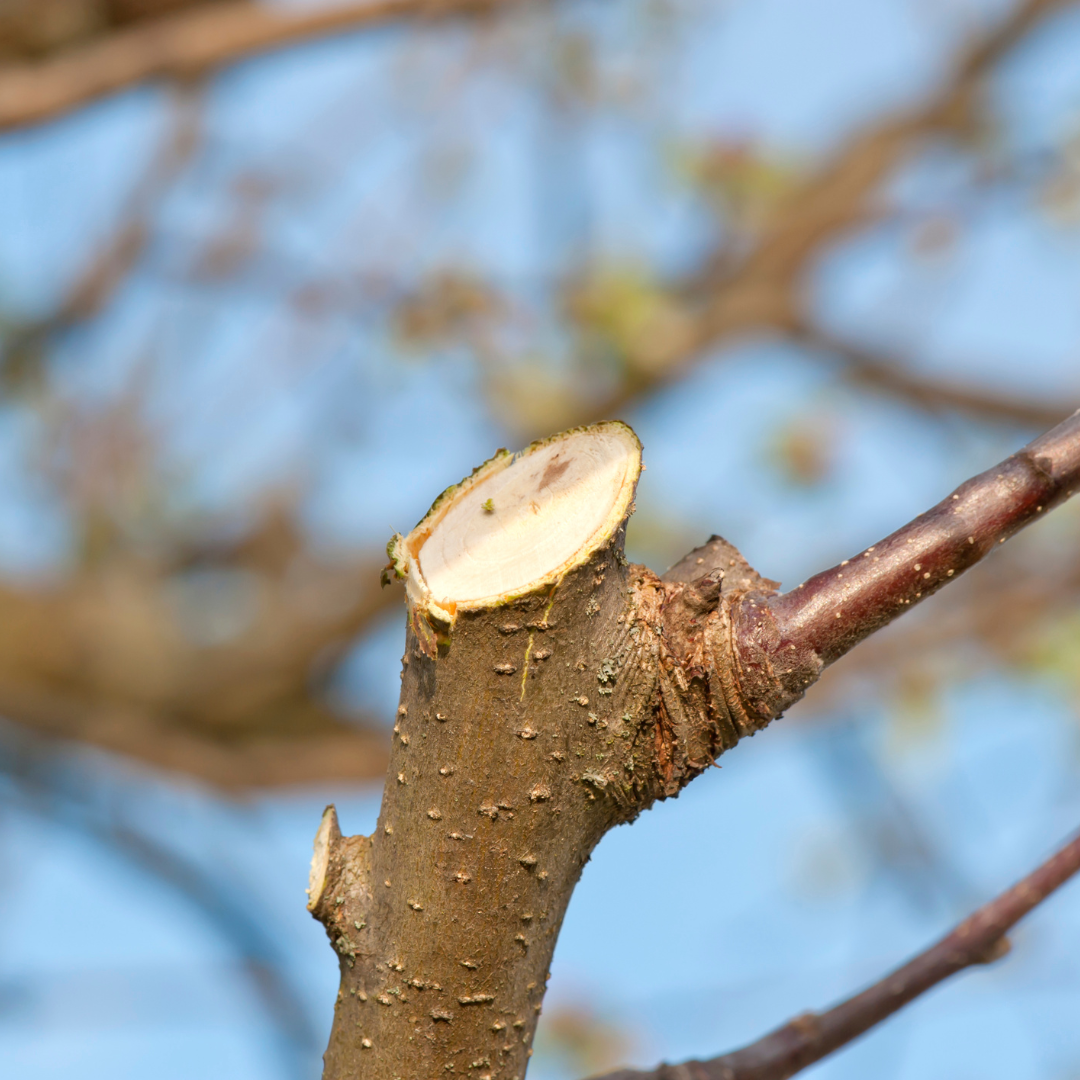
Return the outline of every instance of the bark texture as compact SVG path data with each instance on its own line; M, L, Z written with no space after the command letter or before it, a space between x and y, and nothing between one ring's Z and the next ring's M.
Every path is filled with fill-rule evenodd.
M849 580L843 566L782 597L718 536L660 577L622 555L628 510L560 576L473 610L432 599L417 569L422 545L452 501L469 497L490 514L483 483L508 466L502 454L443 496L410 538L394 540L392 570L409 578L410 613L401 695L380 819L373 837L341 837L330 809L317 840L309 909L324 923L341 961L341 983L324 1075L327 1080L427 1080L459 1074L483 1080L523 1080L559 927L583 866L605 831L678 791L731 747L778 716L847 648L971 564L1002 539L1074 491L1080 472L1080 414L865 554ZM849 612L845 636L829 637L836 612Z
M595 844L611 826L630 820L656 799L674 794L754 726L738 704L729 667L730 601L774 586L761 580L729 545L716 538L661 578L623 557L624 517L586 558L557 581L494 606L458 612L452 627L432 625L417 603L412 604L401 695L382 810L374 836L342 838L332 817L326 820L325 874L315 874L310 907L326 927L340 957L342 978L326 1065L327 1080L361 1077L418 1080L456 1074L503 1080L524 1077L554 945L572 890Z
M342 979L326 1066L326 1078L469 1076L523 1078L544 993L550 959L569 898L592 849L609 827L631 819L657 798L675 793L745 732L745 718L733 711L708 657L729 627L718 608L728 567L738 585L758 581L732 549L716 540L690 561L698 580L663 582L645 568L625 564L621 528L601 549L554 588L458 618L444 655L428 656L409 630L402 693L382 813L372 839L331 837L327 879L314 906L341 956Z

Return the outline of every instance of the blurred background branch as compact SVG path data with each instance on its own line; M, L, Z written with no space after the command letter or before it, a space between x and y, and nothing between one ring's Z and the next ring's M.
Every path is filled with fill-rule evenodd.
M0 130L37 123L147 80L164 79L186 81L266 51L355 28L405 18L425 18L487 10L503 0L376 0L332 5L324 10L291 10L249 0L3 0L0 13Z

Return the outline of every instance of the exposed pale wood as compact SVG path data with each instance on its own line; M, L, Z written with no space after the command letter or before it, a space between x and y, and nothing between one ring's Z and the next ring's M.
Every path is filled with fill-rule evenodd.
M329 862L332 834L338 829L336 811L333 806L328 806L325 810L315 837L314 846L309 875L309 884L306 891L309 897L307 906L309 911L314 910L322 896Z
M538 583L552 581L608 537L627 512L640 468L641 447L629 427L609 422L542 443L516 458L494 458L496 464L437 512L436 519L420 528L419 569L435 600L468 606L499 602L500 597L535 588Z

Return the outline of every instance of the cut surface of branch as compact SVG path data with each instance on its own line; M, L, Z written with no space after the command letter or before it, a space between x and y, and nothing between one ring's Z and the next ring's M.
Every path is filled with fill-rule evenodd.
M531 591L555 581L610 537L629 511L640 469L641 447L634 433L622 423L604 423L535 444L516 458L502 451L439 501L402 546L410 558L408 574L413 590L428 593L444 609L496 605L513 595Z
M972 966L993 962L1008 953L1007 931L1080 870L1080 835L1076 836L1027 877L979 909L931 947L866 990L820 1014L805 1013L743 1049L707 1061L691 1061L675 1066L663 1065L654 1070L620 1070L595 1080L785 1080L859 1037L944 980Z
M339 834L336 811L333 806L328 806L324 811L314 842L314 847L309 874L309 884L306 890L309 898L307 906L309 911L314 911L322 896L329 862L331 841Z

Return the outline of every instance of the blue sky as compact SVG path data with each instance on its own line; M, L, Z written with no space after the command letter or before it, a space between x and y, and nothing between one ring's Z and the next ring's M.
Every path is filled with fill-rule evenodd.
M639 5L625 18L611 1L565 9L598 40L600 61L616 74L648 68L658 93L633 109L601 108L578 135L578 185L544 169L543 54L527 47L542 20L524 13L487 55L466 28L378 29L244 63L209 84L204 154L154 215L155 244L103 317L61 341L50 371L67 399L86 407L119 395L155 343L147 410L190 504L225 509L292 474L311 482L306 521L324 544L366 547L413 525L436 495L509 439L508 426L480 397L477 367L461 355L402 362L377 320L329 320L298 346L260 280L230 291L184 281L175 238L205 235L230 213L230 182L265 161L283 178L265 219L279 275L390 268L406 283L439 265L465 263L526 293L539 287L585 220L594 252L677 269L693 259L711 222L665 167L655 147L709 133L746 134L775 153L810 162L882 110L917 101L934 86L962 35L1004 4L782 0L688 3L676 38L652 54ZM1080 824L1077 717L1054 686L1004 672L950 687L937 729L898 753L890 702L865 695L829 723L786 720L739 747L684 793L608 836L593 857L571 905L554 963L548 1011L584 1003L630 1038L637 1062L716 1053L877 977L1034 864ZM254 797L239 805L88 752L72 756L94 811L45 812L6 783L0 830L0 1061L19 1080L316 1076L317 1053L292 1060L222 927L95 839L91 823L114 800L194 866L228 868L229 902L251 907L321 1044L336 986L335 958L302 904L311 839L324 803L336 801L346 832L371 831L379 792L328 788ZM775 341L745 340L718 351L626 416L646 446L638 514L694 541L721 532L761 571L790 585L884 535L1033 434L934 417L843 387L833 367ZM1053 401L1080 398L1080 233L1046 214L1024 185L971 190L969 161L933 145L882 193L907 218L949 211L962 220L961 240L933 259L912 258L909 231L888 223L845 239L823 257L809 284L816 314L835 331L893 348L919 368ZM1080 886L1073 885L1022 926L1009 960L940 990L815 1072L825 1078L1068 1080L1080 1075ZM35 130L0 137L0 304L12 314L46 312L123 210L167 126L163 93L143 88ZM1065 16L1015 53L992 84L1003 156L1039 161L1080 130L1080 16ZM12 574L60 570L70 543L63 510L29 473L33 422L13 407L0 406L0 563ZM395 700L403 626L397 615L356 645L341 692L387 713ZM837 465L819 487L796 489L772 464L777 433L808 420L829 429ZM896 881L870 828L890 799L902 799L911 828L950 875ZM473 170L459 189L429 193L422 187L429 146L468 144ZM536 206L578 199L586 209L550 226ZM558 1058L539 1053L531 1077L570 1080ZM853 761L875 782L845 789ZM551 325L536 326L537 340L556 341Z

